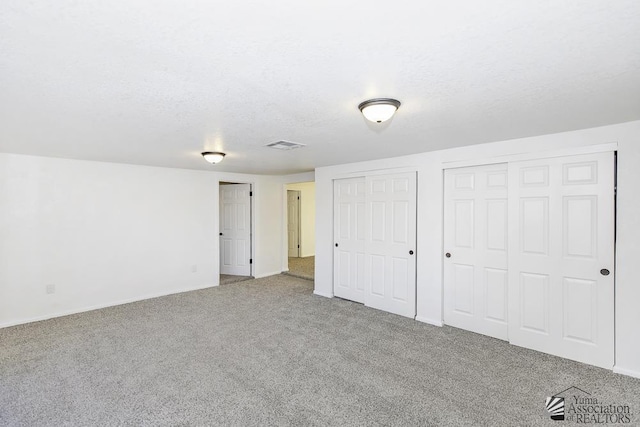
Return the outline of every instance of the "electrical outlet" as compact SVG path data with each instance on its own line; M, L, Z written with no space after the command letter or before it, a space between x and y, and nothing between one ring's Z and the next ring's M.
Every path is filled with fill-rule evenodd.
M191 271L192 273L196 273L198 268L197 269L197 265L195 264L191 266Z
M46 285L46 294L54 294L56 291L55 284L50 284Z

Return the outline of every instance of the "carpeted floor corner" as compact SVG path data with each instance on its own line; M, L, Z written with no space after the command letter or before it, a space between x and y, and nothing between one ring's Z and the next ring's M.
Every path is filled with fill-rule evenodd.
M242 276L234 275L220 274L219 280L219 284L221 285L225 285L229 284L236 283L252 279L252 277L250 276Z
M612 372L513 346L505 342L449 327L438 328L339 299L329 299L313 295L311 281L280 275L170 296L0 330L0 426L88 426L92 425L171 426L231 425L236 426L293 425L502 426L557 426L564 423L552 422L544 412L544 397L574 385L612 403L632 405L634 423L640 422L640 380L618 375Z

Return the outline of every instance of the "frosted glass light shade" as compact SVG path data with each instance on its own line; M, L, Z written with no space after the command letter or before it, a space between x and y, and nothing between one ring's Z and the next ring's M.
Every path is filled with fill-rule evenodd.
M358 107L367 120L378 123L384 122L392 117L401 104L398 100L387 98L376 98L378 99L373 99L362 102Z
M220 162L224 159L225 155L225 153L217 152L205 152L201 153L205 160L212 164L215 164Z

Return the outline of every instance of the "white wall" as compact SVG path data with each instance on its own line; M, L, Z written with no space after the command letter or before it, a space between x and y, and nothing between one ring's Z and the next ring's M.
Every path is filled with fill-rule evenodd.
M525 153L556 152L560 150L583 149L588 146L616 142L618 146L618 205L617 224L618 228L616 282L616 364L615 371L640 377L640 311L637 307L640 302L640 270L637 266L640 254L640 120L622 124L563 133L472 146L387 159L320 168L316 169L316 236L315 294L333 296L332 274L333 248L332 179L360 176L385 170L414 170L418 172L417 300L417 320L442 325L442 270L443 170L452 166L452 162L468 162L472 164L503 160Z
M300 191L301 194L300 217L301 222L300 227L301 238L300 249L301 257L315 256L315 182L306 182L286 185L286 189Z
M0 327L167 294L217 285L219 280L218 211L218 181L248 182L253 184L255 224L254 273L258 277L280 273L282 269L281 205L283 178L277 177L195 171L5 154L0 154ZM45 291L48 284L55 284L57 292L48 295Z

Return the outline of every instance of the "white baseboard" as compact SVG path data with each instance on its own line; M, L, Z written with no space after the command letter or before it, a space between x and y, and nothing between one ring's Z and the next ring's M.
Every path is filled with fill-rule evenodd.
M440 320L434 320L429 318L418 316L416 316L415 319L417 321L424 323L430 324L436 326L442 327L443 326L443 322Z
M640 378L640 371L637 371L623 368L616 366L613 367L613 372L619 374L637 378Z
M314 289L313 294L328 298L332 298L334 297L333 293L327 293L315 290Z
M258 279L261 278L267 277L280 274L283 272L281 271L275 271L277 272L272 272L255 275L254 278Z
M164 292L149 294L143 296L120 300L113 302L75 309L68 310L45 315L12 321L0 324L0 329L8 327L40 321L47 320L54 318L92 311L115 306L151 299L171 295L214 287L217 287L219 284L196 287L179 289L168 292Z

